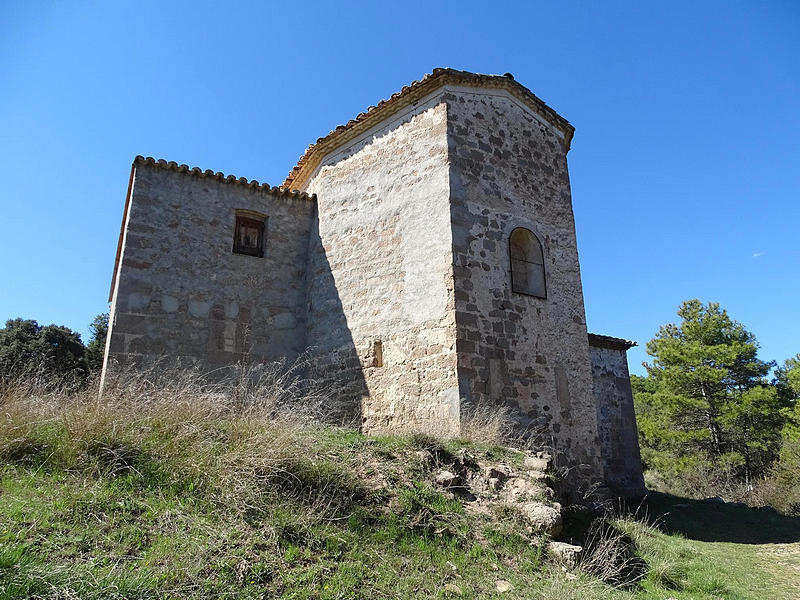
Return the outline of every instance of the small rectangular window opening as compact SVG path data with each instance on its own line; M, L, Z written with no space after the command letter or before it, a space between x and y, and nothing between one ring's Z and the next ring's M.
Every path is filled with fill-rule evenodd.
M258 257L263 257L263 250L265 226L266 218L258 216L254 214L236 214L233 250L234 253Z
M382 341L376 340L373 344L374 363L376 367L383 367L383 356Z

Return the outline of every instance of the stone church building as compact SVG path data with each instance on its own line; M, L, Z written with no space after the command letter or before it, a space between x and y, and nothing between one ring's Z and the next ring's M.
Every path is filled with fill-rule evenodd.
M281 187L138 156L132 166L111 290L111 314L105 364L145 363L163 355L216 368L243 360L264 361L310 355L314 377L333 384L338 394L331 400L351 408L367 432L410 430L457 436L462 415L474 404L507 406L522 429L532 432L591 480L606 484L615 494L635 495L644 489L626 355L632 341L587 333L567 162L574 127L513 78L438 68L310 145Z

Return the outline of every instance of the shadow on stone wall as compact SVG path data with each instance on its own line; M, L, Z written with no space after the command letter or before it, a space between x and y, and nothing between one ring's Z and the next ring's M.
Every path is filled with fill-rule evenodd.
M320 237L318 219L315 214L310 233L307 275L307 342L310 360L308 376L325 389L330 399L326 417L340 423L360 428L362 421L362 399L370 395L363 372L364 365L351 333L333 273ZM371 357L363 356L365 363Z

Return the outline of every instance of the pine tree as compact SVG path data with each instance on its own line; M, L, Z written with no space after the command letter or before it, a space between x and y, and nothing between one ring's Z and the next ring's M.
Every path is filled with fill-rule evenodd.
M644 454L654 459L672 462L675 469L694 458L735 465L744 478L764 472L778 455L780 448L780 431L785 420L783 405L775 387L767 382L766 377L774 363L764 362L757 357L758 345L754 335L733 319L716 303L703 304L698 299L683 302L678 311L681 323L664 325L647 345L647 353L654 358L651 364L645 363L649 378L634 383Z

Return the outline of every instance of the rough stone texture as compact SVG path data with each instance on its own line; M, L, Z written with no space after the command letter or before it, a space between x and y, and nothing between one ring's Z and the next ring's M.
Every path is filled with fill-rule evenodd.
M449 471L445 470L440 470L435 477L435 482L439 485L445 487L450 487L459 484L459 477L455 474Z
M551 506L538 502L528 502L519 506L522 512L533 527L539 531L545 533L551 537L556 537L561 533L563 526L561 514L561 507L557 504Z
M186 364L201 361L208 369L229 365L245 358L256 360L295 359L306 347L306 313L305 309L307 248L314 206L309 200L282 197L266 192L139 162L134 165L130 201L124 229L124 241L113 292L106 361L146 363L162 356ZM236 209L256 211L267 216L263 258L232 253Z
M340 128L313 158L300 186L306 195L136 159L114 287L106 361L147 362L161 356L219 367L241 360L293 359L306 350L312 358L312 376L331 385L335 412L358 421L366 432L419 431L448 436L460 432L462 404L508 406L521 429L549 450L567 488L584 489L608 481L618 493L640 492L641 472L625 353L594 349L590 360L566 155L573 128L511 79L440 72L476 85L420 83L406 106L397 100L358 118L357 126ZM517 226L531 230L543 245L547 298L538 298L511 291L509 237ZM268 216L264 258L233 254L232 247L236 209L255 211ZM544 456L528 480L544 479ZM491 486L503 488L502 473L494 473Z
M576 568L583 551L583 547L562 542L552 541L547 544L547 552L550 558L556 562L570 569Z
M495 582L497 593L503 594L511 591L515 589L514 585L506 580L498 580Z
M451 158L451 204L460 395L465 402L503 404L511 407L520 426L538 436L542 444L553 446L559 463L566 462L581 479L599 481L603 471L598 458L596 412L588 353L586 324L565 149L561 133L501 91L453 90L444 96L448 104L448 136ZM511 292L509 238L516 227L524 227L536 234L542 244L546 271L547 299Z
M318 375L336 381L346 397L359 401L363 428L373 432L409 430L451 435L458 432L459 391L456 375L455 332L449 211L449 182L446 105L433 101L420 105L373 130L325 158L306 191L318 194L319 234L312 242L312 256L308 342L314 348ZM383 366L378 366L374 349L380 341Z
M551 459L532 456L526 456L524 460L524 468L531 471L540 472L547 472L552 467L551 463Z
M604 469L604 478L611 491L617 495L627 497L640 496L644 494L645 490L631 386L625 350L598 346L590 346L594 393L596 402L600 446Z

